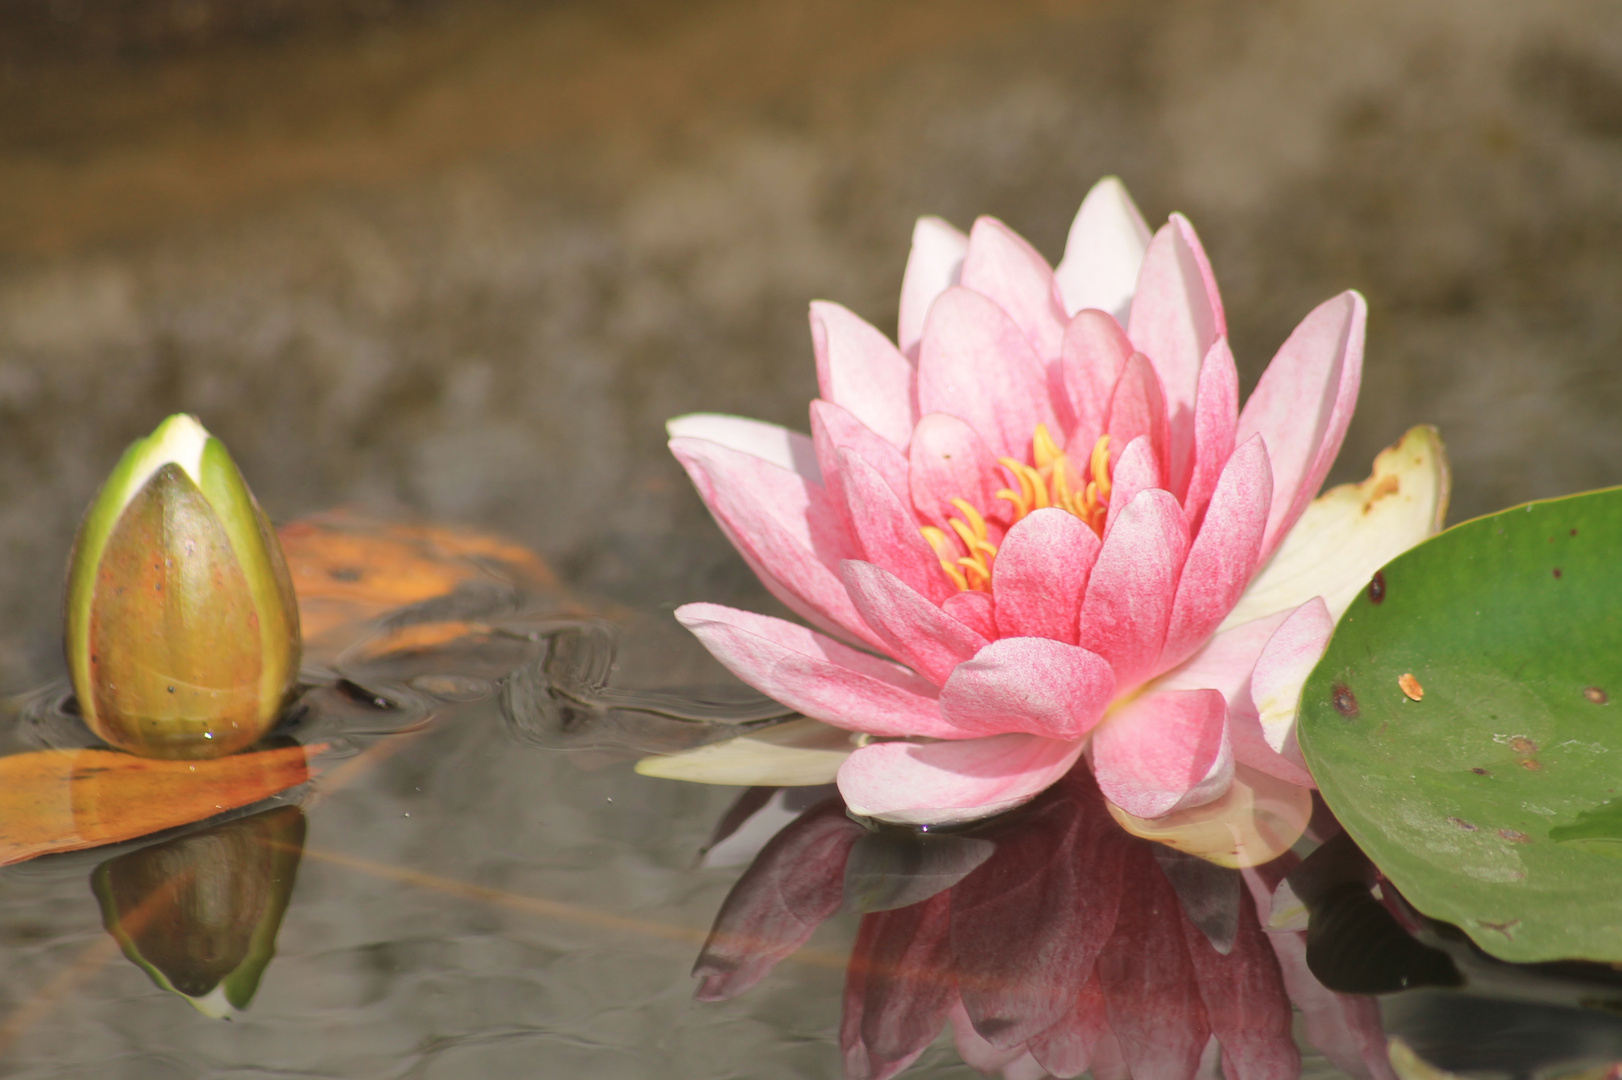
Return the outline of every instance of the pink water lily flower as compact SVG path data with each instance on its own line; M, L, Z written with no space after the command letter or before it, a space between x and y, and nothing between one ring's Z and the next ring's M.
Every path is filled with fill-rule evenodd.
M1223 626L1315 496L1343 440L1359 388L1366 306L1352 291L1318 305L1288 337L1243 407L1218 288L1194 228L1178 214L1151 236L1119 181L1105 180L1084 201L1057 269L997 219L979 218L968 237L935 218L919 221L901 292L898 345L837 303L813 303L811 324L821 396L810 405L811 437L743 418L699 414L671 421L671 446L715 518L769 590L814 628L705 602L681 607L676 616L739 678L818 721L861 735L836 776L852 810L904 823L972 820L1026 801L1067 772L1085 751L1104 795L1131 815L1151 819L1217 799L1228 789L1236 762L1309 786L1286 724L1266 726L1255 702L1269 695L1292 703L1333 628L1332 612L1316 588L1294 588L1288 603Z

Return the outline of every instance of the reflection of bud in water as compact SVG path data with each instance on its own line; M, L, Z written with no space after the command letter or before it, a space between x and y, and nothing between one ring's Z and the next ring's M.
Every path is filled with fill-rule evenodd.
M225 1018L247 1007L274 952L276 936L292 890L305 836L305 817L298 807L284 806L114 858L96 867L91 884L101 904L104 924L130 960L143 969L159 987L188 998L204 1015Z
M253 743L273 724L296 680L301 650L296 601L276 537L224 446L189 415L171 416L150 436L131 445L88 510L79 531L69 571L65 645L71 676L82 714L95 733L117 747L150 756L182 758L218 757Z

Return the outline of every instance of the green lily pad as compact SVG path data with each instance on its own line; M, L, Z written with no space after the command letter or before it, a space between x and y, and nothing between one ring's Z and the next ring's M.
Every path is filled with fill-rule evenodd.
M1526 505L1461 524L1389 562L1341 618L1326 654L1305 684L1297 729L1302 751L1328 805L1374 862L1421 912L1461 926L1488 954L1521 963L1569 958L1622 962L1622 488Z

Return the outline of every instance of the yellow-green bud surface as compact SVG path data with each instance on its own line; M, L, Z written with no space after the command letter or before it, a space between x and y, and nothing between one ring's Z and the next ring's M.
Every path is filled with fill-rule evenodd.
M296 683L301 650L296 600L277 538L223 445L190 416L176 415L130 446L92 504L80 527L69 569L65 644L70 674L82 715L92 730L109 744L146 756L181 758L217 757L253 744L273 725Z

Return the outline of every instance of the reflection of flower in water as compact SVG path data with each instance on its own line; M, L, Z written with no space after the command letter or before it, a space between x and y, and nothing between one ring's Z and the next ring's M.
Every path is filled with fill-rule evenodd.
M1361 586L1379 565L1435 528L1429 505L1402 520L1350 518L1341 558L1283 558L1344 437L1361 378L1365 303L1349 292L1311 311L1280 349L1243 408L1216 281L1192 226L1178 215L1151 237L1120 183L1106 179L1085 200L1057 270L999 221L982 217L967 237L937 219L920 220L902 289L898 344L837 304L814 303L811 317L821 397L811 404L812 437L733 416L690 416L671 421L671 445L717 520L773 594L822 632L714 604L688 604L677 615L725 665L751 685L819 721L868 736L838 769L840 791L857 812L898 822L951 823L987 816L1025 801L1067 772L1084 750L1109 800L1136 818L1155 818L1223 798L1238 762L1304 787L1311 782L1293 749L1294 698L1328 637L1343 576Z
M1301 1058L1291 1033L1292 1001L1303 1013L1309 1038L1334 1064L1357 1077L1390 1076L1373 1000L1329 993L1305 969L1303 933L1264 931L1256 913L1283 874L1284 859L1245 874L1251 890L1239 889L1238 873L1200 864L1217 887L1178 894L1151 845L1116 829L1089 773L1078 768L1015 817L979 825L971 835L996 847L950 886L916 903L864 915L848 968L840 1037L847 1075L859 1078L891 1077L913 1062L949 1021L965 1062L1009 1078L1072 1077L1089 1070L1099 1080L1187 1080L1220 1055L1224 1076L1238 1080L1288 1080L1299 1074ZM728 896L695 968L703 1000L729 999L752 986L842 906L852 849L870 835L835 798L809 810L769 843ZM1223 885L1233 885L1225 914L1197 926L1184 911L1222 908Z

